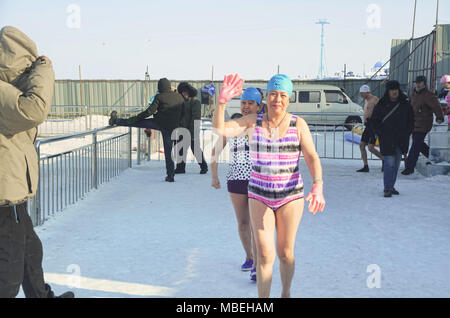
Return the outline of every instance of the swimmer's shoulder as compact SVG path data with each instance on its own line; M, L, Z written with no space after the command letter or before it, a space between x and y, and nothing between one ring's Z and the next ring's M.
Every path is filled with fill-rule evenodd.
M297 128L301 128L308 127L308 125L305 120L301 117L297 115L291 115L296 117L296 124Z

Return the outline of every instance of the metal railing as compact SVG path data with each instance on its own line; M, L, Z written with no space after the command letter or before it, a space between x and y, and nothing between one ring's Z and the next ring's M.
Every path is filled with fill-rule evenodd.
M37 192L35 197L29 201L29 211L34 224L39 225L43 224L47 218L84 198L87 193L116 177L125 170L132 167L133 158L139 166L143 160L153 160L160 161L164 160L161 133L153 130L151 137L147 136L143 129L124 127L104 127L95 130L44 139L37 140L35 144L39 159L39 179ZM309 126L311 131L317 152L321 158L334 159L347 159L360 160L361 156L358 141L360 135L353 130L349 131L344 127L344 123L339 124L317 123ZM207 162L211 162L211 156L212 148L219 137L213 133L210 120L203 120L200 132L200 145L203 150ZM439 134L447 141L449 136L445 125L435 125L429 135L428 140L431 150L447 151L447 156L450 152L449 141L443 145L435 145L431 136ZM217 160L221 163L226 163L229 159L229 150L228 145ZM186 162L195 162L194 155L190 152ZM368 160L379 160L369 152L368 152ZM354 127L361 124L345 124Z
M39 137L50 137L86 131L107 126L110 113L115 109L118 113L118 117L130 117L135 115L142 111L146 107L140 106L94 106L60 105L52 105L46 121L38 127Z
M357 123L347 123L343 122L337 123L330 123L333 121L323 121L317 120L309 125L317 151L320 157L326 159L347 159L362 160L359 143L361 136L352 129L363 124ZM208 125L208 120L204 120L202 124L200 136L200 145L204 152L206 162L211 162L211 151L218 137L213 133L211 124ZM219 163L229 162L229 148L226 146L218 159ZM380 160L368 151L368 160ZM188 162L196 162L194 157L191 153L188 157ZM309 116L313 113L307 113ZM333 116L333 114L328 115Z
M83 199L87 193L116 177L125 170L132 167L133 153L133 128L127 128L127 133L114 133L115 127L105 127L90 131L50 138L37 140L35 146L39 160L39 178L36 196L29 201L29 210L34 225L42 225L48 217ZM138 166L147 155L147 160L150 160L151 146L150 137L149 142L145 144L145 148L137 147L136 159ZM142 140L143 130L138 128L137 138L138 146Z

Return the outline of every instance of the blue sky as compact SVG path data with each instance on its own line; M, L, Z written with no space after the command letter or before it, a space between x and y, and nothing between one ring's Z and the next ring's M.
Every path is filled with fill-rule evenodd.
M145 68L148 64L151 78L156 79L167 77L171 79L211 79L211 66L215 66L215 79L222 79L224 74L237 72L245 79L267 79L277 71L277 65L292 78L317 76L319 68L320 44L320 26L314 23L319 19L327 19L331 24L326 26L325 41L326 74L331 75L340 70L347 64L347 69L362 74L364 67L367 71L379 60L385 61L389 58L391 38L411 38L414 0L379 1L349 0L336 1L320 0L242 0L214 1L194 0L146 1L130 0L126 1L104 0L90 1L42 0L38 1L20 0L0 0L0 26L13 25L24 31L37 43L40 54L49 56L53 60L57 79L78 79L78 64L82 67L83 79L144 79ZM435 22L436 0L418 0L415 33L420 36L431 32ZM440 0L439 23L450 23L450 1ZM80 10L80 28L71 28L68 21L73 21L74 11L67 13L70 4L75 4Z

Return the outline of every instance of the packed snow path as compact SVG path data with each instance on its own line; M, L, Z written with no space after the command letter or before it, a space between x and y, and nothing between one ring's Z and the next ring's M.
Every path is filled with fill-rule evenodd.
M199 175L198 164L188 165L186 175L177 176L174 184L164 183L164 163L154 161L126 171L118 178L89 194L85 199L49 220L36 230L43 243L46 279L59 294L71 287L78 297L257 297L257 286L249 280L249 273L239 271L245 256L238 236L236 219L226 188L226 164L220 166L222 189L217 191L210 186L212 176ZM305 209L298 233L295 250L296 270L292 286L292 297L450 297L450 211L449 204L450 176L443 176L426 179L416 174L409 177L400 176L396 188L401 192L400 196L387 199L382 196L381 162L371 162L370 174L358 174L354 171L361 167L361 161L323 160L327 206L324 212L314 216ZM281 291L278 260L274 268L271 297L280 297ZM302 162L301 169L305 182L305 191L310 190L311 180L306 165ZM369 288L367 283L378 274L381 279L380 288Z

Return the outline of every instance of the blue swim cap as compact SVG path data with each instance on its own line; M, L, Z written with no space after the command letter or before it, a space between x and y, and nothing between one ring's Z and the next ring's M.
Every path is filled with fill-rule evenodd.
M292 95L293 91L293 84L291 80L287 75L283 74L277 74L271 78L268 84L267 89L268 92L274 90L279 90L287 92L290 96Z
M250 88L245 89L244 93L242 94L241 101L244 100L249 100L254 101L258 104L261 104L261 101L262 97L260 93L257 89L253 87L248 87Z

